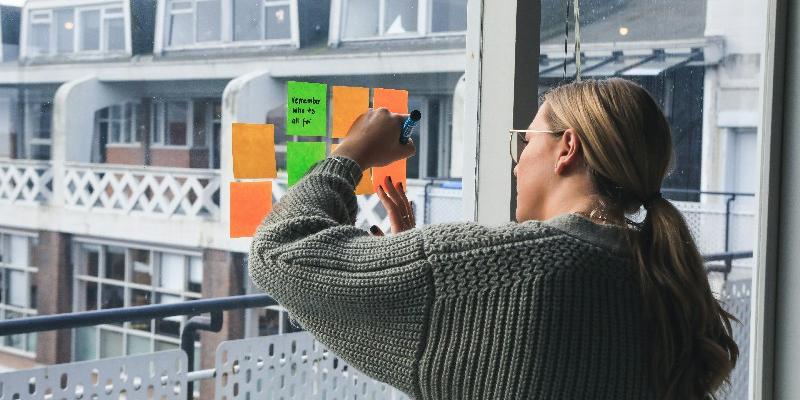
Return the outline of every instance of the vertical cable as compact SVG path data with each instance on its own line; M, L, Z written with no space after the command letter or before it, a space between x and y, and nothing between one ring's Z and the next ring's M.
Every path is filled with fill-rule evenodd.
M579 82L581 81L582 66L581 61L581 43L580 20L579 22L580 14L580 0L574 0L575 27L575 52L576 74L576 81Z
M567 76L568 51L569 24L570 14L570 0L564 0L565 8L565 36L564 49L563 74L563 78L566 82Z

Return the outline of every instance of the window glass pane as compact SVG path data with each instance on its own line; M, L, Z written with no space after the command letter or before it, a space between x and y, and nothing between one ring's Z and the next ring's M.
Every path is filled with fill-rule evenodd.
M20 334L16 335L10 335L4 337L4 342L5 346L12 347L24 351L26 348L26 339L25 334ZM10 320L11 319L16 319L25 317L25 315L21 313L5 310L5 318Z
M378 36L379 18L379 1L375 0L348 0L345 12L344 33L344 38L352 38L373 37Z
M174 316L172 317L168 317L161 319L155 320L155 330L156 334L173 337L180 337L180 328L182 317L178 316ZM157 293L156 296L156 300L158 304L170 304L177 303L182 301L179 296Z
M101 309L107 309L120 308L124 306L124 290L122 286L106 284L101 285L102 296L102 300Z
M150 262L150 251L146 250L134 249L130 251L132 266L132 282L144 285L148 285L152 284L152 266Z
M98 285L96 282L86 281L81 281L79 285L79 291L78 295L79 300L78 311L89 311L97 309L98 301Z
M19 267L26 267L30 266L30 247L29 238L27 237L15 235L10 235L9 238L10 246L9 263L14 266Z
M187 132L188 102L170 102L166 104L166 136L167 141L166 144L171 145L180 145L182 146L187 144Z
M466 31L466 6L467 0L432 0L431 23L431 30L434 32Z
M95 247L91 246L80 246L80 250L81 254L80 260L79 273L83 275L89 275L94 277L98 277L99 265L99 249Z
M184 291L185 273L186 268L185 261L185 256L165 253L161 255L161 261L159 277L159 286L163 288L175 291Z
M74 357L75 361L79 361L92 360L97 358L97 328L93 327L84 327L75 329L75 353Z
M152 127L153 135L153 143L163 144L163 138L162 134L164 127L164 112L165 104L160 102L154 104L153 108L154 118L154 126Z
M386 0L384 26L385 34L389 35L413 33L417 33L418 0Z
M107 278L121 281L125 281L125 249L120 247L113 247L109 246L106 250L105 259L105 271L104 276Z
M272 309L257 309L258 335L263 336L279 334L280 332L280 312Z
M136 336L138 335L129 334L127 337L127 355L143 354L150 353L151 343L151 339L146 337Z
M253 40L257 40L261 39L261 11L263 4L263 0L234 0L233 4L234 12L234 40L238 41Z
M208 103L205 101L199 100L193 102L193 147L198 148L206 147L206 137L208 133L207 128L207 118L208 116L207 111Z
M50 23L38 23L31 25L29 44L29 51L31 55L49 54L50 50Z
M5 270L6 280L7 304L24 308L29 308L28 299L28 273L9 269Z
M155 351L165 351L178 349L179 347L177 344L170 342L163 341L159 340L155 340Z
M100 11L96 10L88 10L80 12L81 49L85 51L95 51L100 49Z
M212 0L210 1L197 1L197 23L196 27L197 35L197 42L220 41L221 26L221 15L220 0Z
M107 51L121 51L125 50L125 27L123 18L111 18L104 21L106 22L105 29L105 35L107 43Z
M54 12L57 36L57 48L56 46L57 53L65 54L74 52L74 42L75 30L74 13L73 9L65 9L63 10L58 10Z
M168 36L168 44L171 46L182 46L191 44L194 42L193 38L194 34L193 27L193 13L181 13L179 14L173 14L170 16L170 20Z
M287 39L291 38L291 19L290 8L287 4L283 6L271 6L265 7L265 39L270 40Z
M37 334L35 333L30 333L25 335L26 337L26 351L31 353L35 353L37 350Z
M202 259L199 257L189 257L190 262L189 269L189 285L188 290L191 292L198 293L202 293L203 272L203 268Z
M123 355L123 337L122 333L112 331L100 328L100 358L118 357Z

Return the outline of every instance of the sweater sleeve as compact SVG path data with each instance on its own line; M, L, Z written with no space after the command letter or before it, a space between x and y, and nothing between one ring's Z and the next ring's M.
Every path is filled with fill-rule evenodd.
M285 307L296 321L337 354L356 368L413 396L418 398L418 361L422 351L433 292L431 269L424 252L421 234L415 230L392 236L374 237L353 226L357 211L354 188L361 176L361 169L354 161L343 158L328 159L320 163L279 201L257 231L250 250L249 272L253 282Z

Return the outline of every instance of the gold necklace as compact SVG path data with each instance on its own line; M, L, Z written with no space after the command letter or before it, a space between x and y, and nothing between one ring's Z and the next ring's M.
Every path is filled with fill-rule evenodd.
M627 227L624 225L622 225L617 221L609 217L602 211L596 208L589 213L584 212L586 211L579 211L573 212L583 216L590 220L597 220L600 224L617 226L620 227Z

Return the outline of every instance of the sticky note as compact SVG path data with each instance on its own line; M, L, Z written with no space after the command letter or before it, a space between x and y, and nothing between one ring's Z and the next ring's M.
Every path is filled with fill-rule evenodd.
M355 189L355 194L358 195L375 194L374 188L372 182L372 170L371 168L364 171L361 179ZM331 148L332 153L338 146L338 144L332 144Z
M376 88L374 93L373 106L376 108L386 108L395 113L408 113L408 92L404 90L397 90ZM377 192L377 187L384 184L384 180L386 176L391 176L394 183L402 182L404 188L407 187L407 178L406 159L395 162L385 167L377 167L372 170L373 189Z
M372 175L373 189L376 193L379 185L384 185L385 179L387 176L391 176L392 180L395 185L401 181L403 185L403 188L407 188L407 179L406 160L404 159L390 164L384 167L379 167L373 168Z
M326 158L326 142L287 142L287 162L288 184L290 187L297 183L309 170L317 162Z
M353 124L361 115L369 110L369 98L370 94L368 88L352 87L334 86L332 89L332 111L333 115L332 122L332 138L345 138Z
M258 181L256 182L230 182L230 238L252 237L263 220L271 210L272 206L272 181Z
M288 135L307 136L327 136L327 85L323 84L289 81L287 84L287 118L286 123Z
M408 113L408 91L400 90L376 88L374 92L374 97L373 102L374 108L386 108L391 112L404 114Z
M232 127L233 143L232 148L235 179L277 178L276 167L274 133L274 126L263 124L250 124L234 123Z

